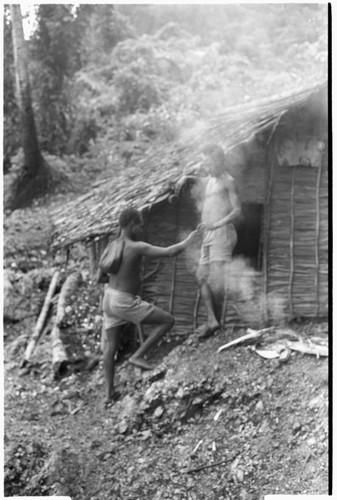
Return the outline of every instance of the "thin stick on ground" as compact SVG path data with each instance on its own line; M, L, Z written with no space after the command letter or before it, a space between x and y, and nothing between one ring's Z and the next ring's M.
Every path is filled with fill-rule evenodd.
M43 329L49 310L52 300L58 281L60 273L58 270L53 275L46 297L33 333L27 346L20 367L24 367L29 361L33 353L36 346L40 340Z
M208 464L204 465L191 469L187 470L187 474L198 472L205 469L215 467L219 465L221 465L233 460L234 460L235 457L231 457L217 462L215 462L212 464Z

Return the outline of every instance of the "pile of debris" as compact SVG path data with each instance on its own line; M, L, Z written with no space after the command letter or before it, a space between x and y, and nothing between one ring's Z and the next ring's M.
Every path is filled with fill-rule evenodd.
M308 337L300 334L289 328L283 328L271 327L260 330L247 329L247 334L219 347L217 351L218 353L235 346L242 344L249 345L251 350L266 359L271 359L278 358L281 362L285 362L290 358L292 350L306 354L314 355L318 358L322 356L327 357L329 353L327 329L322 331L320 335L316 335Z

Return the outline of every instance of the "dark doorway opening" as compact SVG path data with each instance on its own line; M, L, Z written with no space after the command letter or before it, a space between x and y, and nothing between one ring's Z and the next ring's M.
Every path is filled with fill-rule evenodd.
M262 267L262 243L261 239L262 231L263 209L263 205L258 203L242 203L242 212L240 218L235 224L238 240L233 252L233 256L241 256L256 270L261 271Z

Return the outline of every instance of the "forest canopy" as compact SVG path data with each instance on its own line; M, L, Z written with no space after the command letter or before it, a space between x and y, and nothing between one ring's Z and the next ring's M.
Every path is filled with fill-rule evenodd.
M183 5L41 4L35 6L35 28L26 40L34 111L38 137L42 151L55 155L96 156L98 161L110 155L117 141L173 141L198 120L205 120L227 107L296 88L327 77L327 6L323 4L273 4ZM14 76L14 65L9 8L4 6L4 151L5 173L11 168L12 158L20 149L19 118Z

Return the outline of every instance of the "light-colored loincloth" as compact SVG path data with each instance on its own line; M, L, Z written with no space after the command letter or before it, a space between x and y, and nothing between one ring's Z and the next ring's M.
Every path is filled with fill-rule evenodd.
M102 307L103 309L103 325L105 330L111 328L123 325L130 322L136 324L144 320L154 309L154 305L144 301L138 296L114 289L106 285L105 289Z
M222 262L231 261L233 250L237 242L237 234L233 224L228 224L211 231L205 232L201 249L199 265L207 265L213 262L219 261Z

